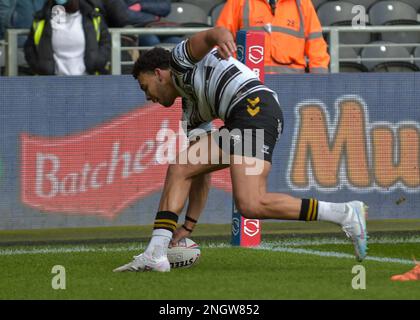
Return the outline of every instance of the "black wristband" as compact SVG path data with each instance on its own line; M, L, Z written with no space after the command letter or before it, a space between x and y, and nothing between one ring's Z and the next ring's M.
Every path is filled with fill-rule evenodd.
M184 225L182 225L182 229L183 228L187 231L191 233L192 233L193 230L188 228Z
M185 216L185 220L188 221L195 223L197 223L197 220L194 219L188 216Z

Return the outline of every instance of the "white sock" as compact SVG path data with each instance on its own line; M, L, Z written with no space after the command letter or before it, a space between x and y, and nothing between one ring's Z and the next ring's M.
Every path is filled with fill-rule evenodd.
M151 257L154 259L158 259L167 255L167 251L169 243L172 238L173 233L171 231L164 229L155 229L154 231L153 229L152 237L147 248L145 252L146 255Z
M332 222L338 224L342 224L348 216L345 209L345 203L336 203L320 201L318 203L318 220L321 221L327 221Z

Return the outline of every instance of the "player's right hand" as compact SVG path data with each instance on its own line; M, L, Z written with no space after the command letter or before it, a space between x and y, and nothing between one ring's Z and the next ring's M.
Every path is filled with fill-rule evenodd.
M179 242L181 239L186 238L191 234L190 232L186 230L182 227L180 227L174 231L173 236L170 242L169 247L171 247Z
M237 50L235 41L230 31L222 27L216 27L212 29L212 30L214 34L215 42L218 48L218 52L220 56L224 59L228 59L235 54L236 50Z

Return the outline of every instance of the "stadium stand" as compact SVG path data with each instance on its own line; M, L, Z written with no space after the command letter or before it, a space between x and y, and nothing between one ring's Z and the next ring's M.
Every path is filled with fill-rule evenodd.
M225 4L226 3L220 3L215 6L209 11L210 19L210 23L213 27L214 26L216 25L216 22Z
M417 22L417 14L414 8L404 2L391 0L376 2L370 9L369 12L370 21L372 25L400 24L412 24L413 22Z
M417 47L414 51L414 58L420 59L420 47ZM418 61L415 61L415 63L420 70L420 60L416 60Z
M355 4L365 6L367 25L380 26L387 26L404 25L411 26L420 24L420 0L312 0L313 4L317 11L322 26L350 26L357 13L353 13ZM404 44L409 53L419 58L420 48L420 32L404 31L398 31L376 33L371 32L345 32L339 31L340 45L349 45L353 48L340 46L339 55L340 59L350 58L355 59L354 63L339 61L340 71L346 72L367 71L363 68L363 64L356 61L361 58L361 50L364 45L377 41L383 41ZM170 15L148 26L153 28L190 27L205 27L214 25L226 0L171 0L172 11ZM25 75L27 67L21 48L16 48L13 55L18 65L18 75ZM0 69L3 64L3 71L5 75L4 60L7 52L3 46L3 54L0 58ZM122 60L131 62L133 58L125 59L129 53L123 50L121 54ZM134 46L126 41L124 34L121 39L123 47ZM387 66L386 70L390 71L398 69ZM328 43L329 33L325 31L325 36ZM7 70L15 70L9 63ZM412 62L419 67L420 61ZM386 50L395 52L395 48ZM126 70L132 67L128 64ZM15 74L7 71L8 75ZM366 48L365 53L371 49ZM179 35L181 39L185 35ZM406 57L404 48L402 51Z
M370 8L369 13L370 21L371 25L418 25L417 17L417 13L415 9L406 3L399 1L382 1L376 3ZM420 32L406 32L385 32L381 33L381 40L399 43L420 43Z
M4 48L4 44L1 39L0 42L0 76L4 74L4 66L5 66L4 62L5 62L4 58L5 52Z
M410 5L411 6L418 12L420 11L420 1L418 0L398 0L400 1Z
M355 4L349 2L343 1L334 1L332 2L327 2L321 5L317 11L318 16L323 26L351 26L354 17L358 14L351 11ZM368 33L346 32L340 35L340 43L345 44L363 44L371 42L371 35Z
M379 1L380 0L350 0L348 1L355 5L360 5L364 6L367 11L371 6L373 4ZM335 0L328 0L331 1L337 1Z
M324 3L328 1L329 0L312 0L313 5L315 9L317 9Z
M180 2L193 4L200 7L202 9L210 16L210 11L216 6L221 3L223 3L226 1L224 0L181 0Z
M371 8L372 5L382 2L384 2L384 0L348 0L348 2L350 2L355 5L361 5L365 7L367 11ZM413 7L416 11L420 11L420 1L418 0L399 0L397 1L405 3ZM318 8L320 3L321 4L327 1L331 2L335 2L339 0L312 0L315 7L316 8Z
M339 55L340 59L352 59L355 61L341 61L340 64L340 72L366 72L368 71L367 67L360 63L360 57L354 48L348 47L342 47L344 48L340 48Z
M408 59L412 58L410 52L404 47L399 47L389 46L389 42L380 41L376 41L371 44L378 44L378 46L372 47L366 47L362 49L361 54L362 63L367 67L369 71L374 72L402 72L419 71L418 66L409 61L403 61L400 59ZM365 60L368 59L373 59L375 58L379 60ZM379 59L387 59L387 61L381 60Z
M207 12L200 7L196 5L189 3L177 2L179 3L171 3L171 11L169 15L161 19L162 22L170 22L177 23L183 26L208 26L208 16Z

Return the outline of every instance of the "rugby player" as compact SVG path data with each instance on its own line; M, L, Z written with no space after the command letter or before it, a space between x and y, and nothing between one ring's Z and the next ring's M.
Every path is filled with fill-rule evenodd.
M133 69L133 75L148 99L167 107L173 106L176 97L182 97L183 120L187 122L187 136L196 142L178 155L177 162L169 165L151 239L144 253L139 254L130 262L114 270L115 272L152 270L163 272L171 271L166 252L170 243L190 235L204 206L208 192L208 173L229 167L232 181L233 198L239 211L245 218L317 221L330 221L340 226L353 243L357 260L362 261L367 253L367 233L366 226L367 206L362 202L331 203L312 199L301 199L280 193L270 193L266 191L267 178L270 172L273 150L283 127L283 116L276 93L260 82L253 71L233 57L236 47L232 34L224 28L217 27L195 34L179 44L171 51L155 47L140 56ZM177 229L178 218L189 196L189 204L184 225ZM220 131L211 131L210 121L217 118L225 122ZM208 160L197 163L190 159L198 149L202 153L199 158ZM228 132L227 140L221 131Z

